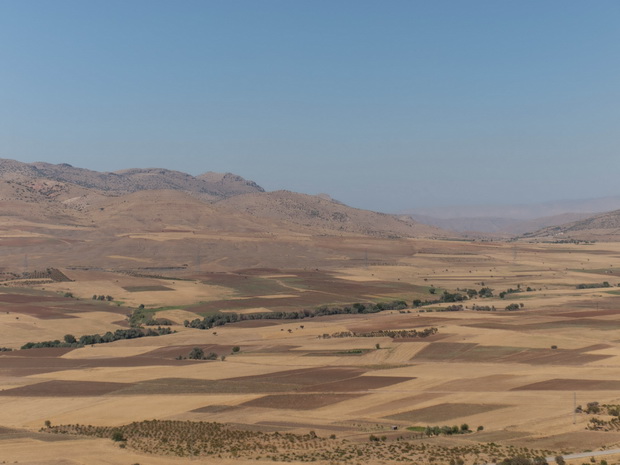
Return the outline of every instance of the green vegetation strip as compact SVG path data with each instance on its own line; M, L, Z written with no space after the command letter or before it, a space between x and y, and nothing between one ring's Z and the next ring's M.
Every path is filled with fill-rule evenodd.
M384 303L369 303L365 304L357 303L344 307L329 307L325 306L312 310L303 310L295 312L278 312L262 313L240 314L235 313L219 314L212 314L207 316L202 319L184 320L184 326L199 329L209 329L218 326L222 326L240 321L269 319L282 320L294 320L324 316L346 314L362 314L377 313L386 310L402 310L407 308L407 303L401 300Z
M70 334L64 335L64 341L59 340L36 342L29 342L22 346L21 349L48 348L54 347L77 348L89 345L114 342L118 340L133 339L144 337L158 336L172 333L171 328L159 327L155 330L151 329L145 330L134 328L126 330L117 330L113 332L109 331L102 335L100 334L84 335L77 338Z

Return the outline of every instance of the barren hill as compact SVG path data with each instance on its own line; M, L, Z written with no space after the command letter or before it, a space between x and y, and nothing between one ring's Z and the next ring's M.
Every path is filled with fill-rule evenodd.
M155 169L136 169L110 173L101 173L70 166L41 163L26 164L10 160L0 160L0 246L5 271L13 271L26 261L31 268L62 267L99 267L112 269L161 268L189 268L203 266L220 271L246 267L325 266L360 254L357 246L342 250L342 245L334 246L327 238L372 238L383 240L446 236L441 230L404 218L352 208L324 196L314 196L284 191L266 193L255 183L232 174L206 173L197 177L175 171Z
M250 192L263 192L262 188L252 181L248 181L239 176L230 173L222 174L209 172L195 177L189 174L171 170L154 168L144 169L132 169L104 173L76 167L66 164L57 165L39 162L29 164L7 159L0 159L0 179L25 183L32 182L36 180L44 179L61 183L67 183L116 195L124 194L144 190L160 190L164 189L179 190L202 195L207 199L213 200Z
M583 213L563 213L563 214L531 219L519 219L500 217L478 217L437 218L429 216L419 215L410 215L414 220L446 230L450 230L468 235L496 237L510 237L535 231L547 227L560 225L590 217L593 214Z
M268 218L289 223L298 227L309 228L321 233L332 232L344 232L385 237L428 237L446 235L440 229L413 221L407 216L402 217L353 208L323 196L314 196L286 191L277 191L268 193L242 195L229 198L218 203L219 207L238 212L243 212L258 218Z
M616 241L620 239L620 210L616 210L611 212L595 215L583 220L568 223L558 226L550 227L542 229L534 233L523 235L526 237L564 239L591 240Z

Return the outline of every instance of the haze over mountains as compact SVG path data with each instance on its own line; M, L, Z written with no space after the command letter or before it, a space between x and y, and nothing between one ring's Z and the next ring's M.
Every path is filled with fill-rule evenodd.
M597 214L620 209L620 195L600 198L543 202L538 204L458 206L430 208L420 208L403 211L417 221L441 228L462 233L481 232L509 236L513 236L535 231L551 226L555 226L582 220Z

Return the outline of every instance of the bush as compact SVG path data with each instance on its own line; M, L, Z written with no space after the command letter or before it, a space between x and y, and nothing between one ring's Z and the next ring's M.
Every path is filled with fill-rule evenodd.
M120 430L114 430L112 433L111 438L113 441L118 442L124 441L126 440L123 434Z
M203 349L196 347L191 350L188 356L189 359L197 360L201 360L205 359L204 353Z

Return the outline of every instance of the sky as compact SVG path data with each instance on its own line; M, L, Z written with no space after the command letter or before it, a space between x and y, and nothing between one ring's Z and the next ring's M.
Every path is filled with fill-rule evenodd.
M381 0L0 0L0 158L68 164L100 171L154 167L173 169L196 175L207 171L232 172L254 181L269 191L283 189L312 194L325 193L352 206L386 212L451 205L511 204L620 195L620 1L509 0Z

